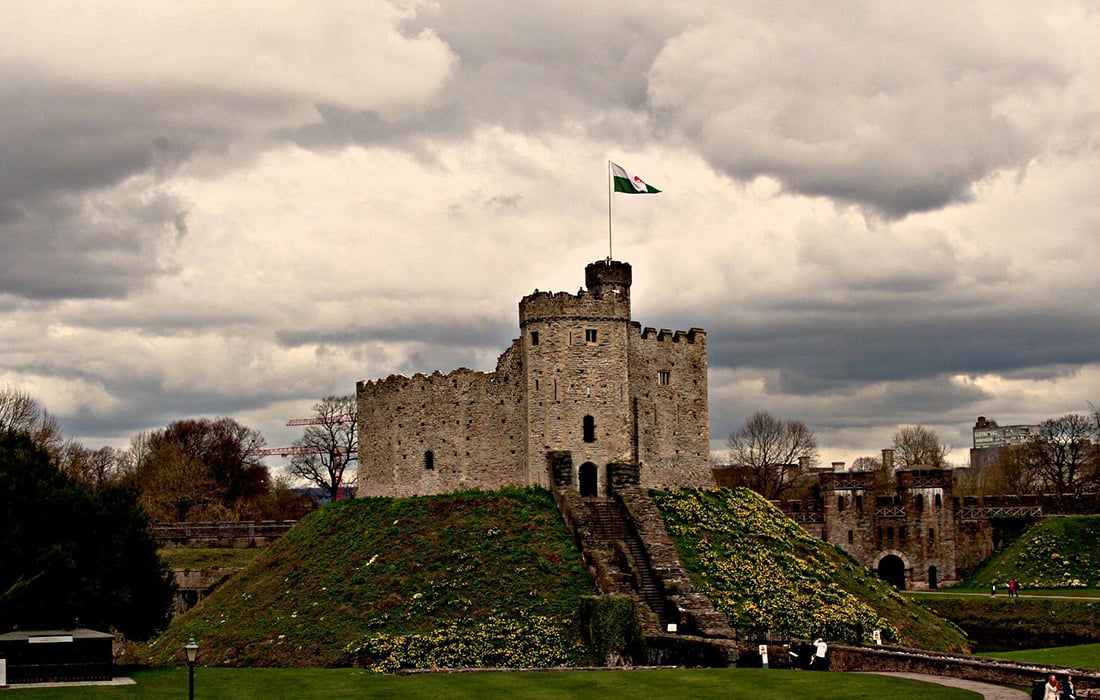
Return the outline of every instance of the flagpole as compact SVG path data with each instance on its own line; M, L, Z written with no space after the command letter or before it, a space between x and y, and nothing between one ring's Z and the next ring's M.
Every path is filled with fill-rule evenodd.
M613 179L611 171L611 161L608 161L608 217L608 236L609 250L608 261L612 261L612 193L613 189L612 185Z

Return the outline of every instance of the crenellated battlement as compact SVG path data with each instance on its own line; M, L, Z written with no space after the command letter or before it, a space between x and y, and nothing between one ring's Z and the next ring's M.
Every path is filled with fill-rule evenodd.
M652 340L658 342L666 342L694 344L697 340L703 341L706 337L706 331L701 328L694 327L687 331L679 330L674 331L667 329L657 329L653 327L642 327L640 323L634 322L630 325L638 333L638 337L642 340Z
M519 305L519 315L521 328L527 324L555 319L606 321L630 321L630 305L628 296L616 294L599 296L581 288L575 295L564 292L535 292L523 298Z
M417 373L411 376L398 373L392 374L385 378L369 380L362 380L356 383L357 393L375 391L373 392L399 391L420 385L427 387L449 386L453 388L474 388L480 382L494 382L495 373L478 371L462 367L446 373L437 370L431 373Z

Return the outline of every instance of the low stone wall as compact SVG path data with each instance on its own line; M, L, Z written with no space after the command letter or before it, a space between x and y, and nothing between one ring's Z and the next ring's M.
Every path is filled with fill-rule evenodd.
M173 608L173 613L178 614L188 610L195 605L215 588L240 571L242 567L209 567L200 569L177 569L173 570L175 580L177 587Z
M1077 690L1100 689L1100 673L1093 670L1018 663L1005 660L954 655L892 647L854 647L839 645L830 645L829 650L831 669L835 671L862 671L866 672L883 671L919 673L1018 686L1029 687L1033 681L1044 678L1052 673L1063 675L1067 673L1073 674Z
M649 664L657 666L675 666L691 668L726 668L736 666L739 656L738 644L732 640L707 638L683 635L659 634L646 636L645 643Z
M233 547L266 546L283 535L297 523L293 519L284 521L202 522L157 523L153 527L153 534L159 546L220 547Z

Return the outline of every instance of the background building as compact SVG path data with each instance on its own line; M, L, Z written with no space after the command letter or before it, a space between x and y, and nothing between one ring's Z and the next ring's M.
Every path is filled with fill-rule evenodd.
M1003 447L1023 445L1040 434L1040 425L1023 425L999 426L996 421L979 416L972 430L973 436L973 445L970 451L970 468L980 470L995 460Z

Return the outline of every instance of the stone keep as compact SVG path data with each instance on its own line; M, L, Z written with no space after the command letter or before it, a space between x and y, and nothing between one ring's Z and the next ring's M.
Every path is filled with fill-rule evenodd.
M569 452L572 458L573 484L585 495L606 496L608 487L608 464L637 463L642 487L713 486L709 457L706 334L701 328L675 332L645 328L631 320L630 299L632 272L629 263L607 260L586 266L586 287L576 294L535 292L519 301L520 336L499 358L494 372L478 372L466 369L358 382L359 495L405 496L431 494L469 488L495 489L508 485L549 485L547 453Z

